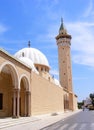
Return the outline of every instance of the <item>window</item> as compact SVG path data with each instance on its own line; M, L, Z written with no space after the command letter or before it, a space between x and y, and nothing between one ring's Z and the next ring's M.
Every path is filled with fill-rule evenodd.
M38 70L38 67L35 68Z
M41 71L43 71L43 68L41 68Z
M4 94L0 93L0 110L4 109L3 108L3 95Z

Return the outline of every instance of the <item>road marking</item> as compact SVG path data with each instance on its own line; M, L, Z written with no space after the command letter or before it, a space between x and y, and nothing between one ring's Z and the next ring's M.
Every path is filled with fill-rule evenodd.
M63 126L58 129L61 130L62 130L69 126L69 124L64 124Z
M84 124L81 124L81 126L79 130L83 130L83 128L85 128L87 124L86 123L82 123Z
M78 123L75 123L75 124L69 127L68 130L73 130L77 127Z
M91 123L91 127L90 125L91 129L92 130L94 130L94 123Z

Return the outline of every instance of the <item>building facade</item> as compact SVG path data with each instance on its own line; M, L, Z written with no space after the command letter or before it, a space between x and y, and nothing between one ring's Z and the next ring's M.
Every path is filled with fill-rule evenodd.
M17 118L21 116L28 116L44 114L51 114L60 112L64 112L66 110L71 110L73 111L77 109L77 97L74 93L72 87L72 76L71 67L70 48L70 44L71 36L67 33L65 29L64 30L63 22L61 22L61 26L59 30L59 34L56 38L58 47L59 67L59 74L60 82L56 79L51 76L49 72L50 70L49 62L44 54L38 50L30 47L30 41L27 48L24 48L20 50L13 56L9 54L9 53L2 49L0 49L0 117L12 117Z

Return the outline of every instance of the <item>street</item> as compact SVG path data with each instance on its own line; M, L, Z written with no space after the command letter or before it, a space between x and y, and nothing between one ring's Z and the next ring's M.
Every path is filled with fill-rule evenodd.
M82 111L65 119L66 120L63 119L59 121L56 123L50 125L46 127L41 129L42 130L94 130L94 111L89 111L85 110L87 111Z

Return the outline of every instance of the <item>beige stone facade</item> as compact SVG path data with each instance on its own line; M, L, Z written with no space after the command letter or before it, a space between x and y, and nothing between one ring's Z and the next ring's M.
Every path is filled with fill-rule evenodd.
M77 108L77 96L73 93L72 84L71 60L70 55L70 46L66 47L62 47L58 45L59 49L59 54L60 82L61 85L55 83L55 80L51 76L49 73L49 67L45 65L38 64L34 64L39 73L35 73L30 67L30 66L25 64L13 56L12 56L6 52L4 50L0 49L0 117L11 117L28 116L44 114L51 114L59 112L63 112L67 109L68 110L76 110ZM64 39L67 41L57 38L57 41L62 40L60 42L65 42L68 44L70 43L69 39ZM64 51L61 50L64 48ZM62 52L64 53L62 55L61 51Z

